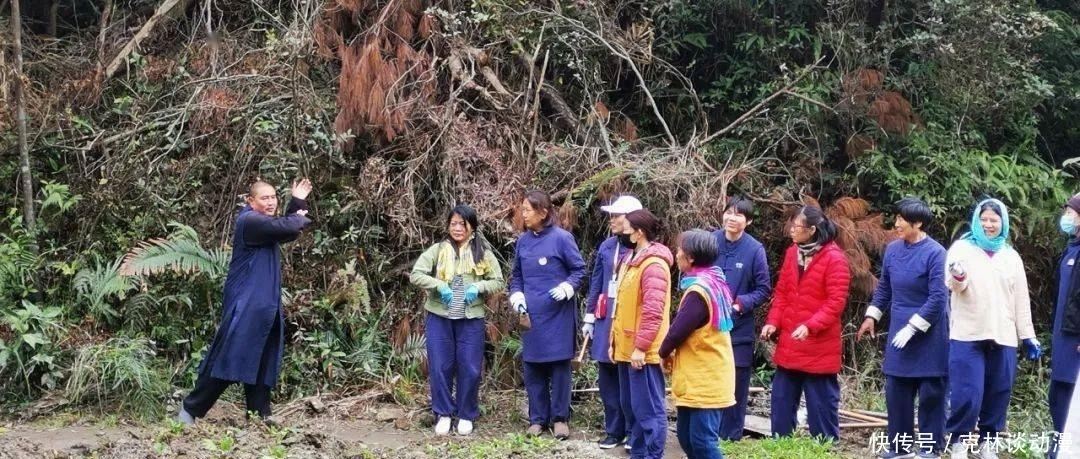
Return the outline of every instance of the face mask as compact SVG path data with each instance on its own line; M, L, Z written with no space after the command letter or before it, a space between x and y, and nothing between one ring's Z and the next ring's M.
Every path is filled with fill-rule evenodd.
M1059 220L1059 228L1065 233L1069 235L1074 235L1077 230L1077 224L1074 218L1068 215L1062 215Z
M618 240L619 244L624 247L631 250L635 249L637 245L633 242L632 242L629 234L618 234Z

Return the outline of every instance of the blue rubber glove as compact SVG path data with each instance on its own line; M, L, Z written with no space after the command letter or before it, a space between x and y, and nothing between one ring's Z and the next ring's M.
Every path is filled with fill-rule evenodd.
M1042 352L1041 345L1036 338L1028 338L1023 341L1026 348L1027 356L1028 360L1037 360L1041 356Z
M466 304L469 304L476 300L479 295L479 289L474 285L470 285L466 290L464 296L464 300Z
M450 287L446 285L443 285L437 288L442 301L444 304L449 305L451 302L453 297L453 293Z

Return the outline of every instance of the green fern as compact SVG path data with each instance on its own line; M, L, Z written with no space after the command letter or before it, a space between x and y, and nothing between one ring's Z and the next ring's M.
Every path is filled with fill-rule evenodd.
M170 271L188 274L195 273L203 273L213 278L218 278L226 274L231 250L225 249L207 249L202 247L194 229L181 223L172 222L168 225L175 229L166 239L157 238L142 242L126 254L119 272L126 276L147 276Z
M118 402L120 409L133 411L144 419L153 419L161 415L162 407L159 397L168 390L168 379L155 365L155 345L151 340L116 337L101 343L96 343L80 348L70 368L71 374L65 387L65 396L76 403L96 405L101 409Z
M79 299L86 302L92 315L110 322L121 314L113 308L109 301L113 296L122 301L127 297L128 292L136 288L133 279L120 274L120 265L123 260L119 258L110 264L103 266L95 260L94 268L85 268L79 271L73 278L73 284L78 294Z

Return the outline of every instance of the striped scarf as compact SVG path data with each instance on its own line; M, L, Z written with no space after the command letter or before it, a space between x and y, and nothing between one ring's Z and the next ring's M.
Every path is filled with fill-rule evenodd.
M720 331L729 332L733 327L733 297L723 272L719 267L711 266L709 267L694 267L689 270L680 282L680 289L685 290L696 287L705 292L707 302L711 310L711 325Z

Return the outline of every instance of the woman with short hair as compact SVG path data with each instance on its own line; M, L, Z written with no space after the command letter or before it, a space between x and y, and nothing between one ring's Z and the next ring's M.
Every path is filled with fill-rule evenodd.
M671 376L671 390L677 410L677 438L687 457L694 459L723 459L719 444L723 413L722 409L735 405L735 367L730 332L733 328L733 297L721 269L711 264L719 252L716 238L705 230L691 230L682 233L678 240L675 258L678 267L683 276L679 284L682 293L677 313L659 351Z

